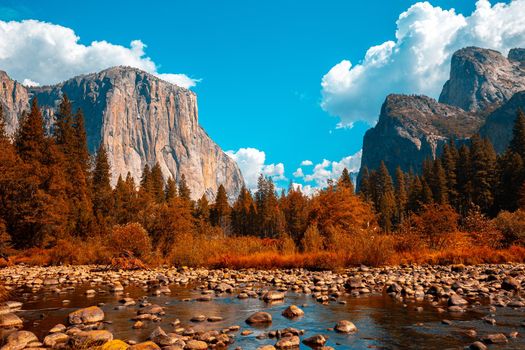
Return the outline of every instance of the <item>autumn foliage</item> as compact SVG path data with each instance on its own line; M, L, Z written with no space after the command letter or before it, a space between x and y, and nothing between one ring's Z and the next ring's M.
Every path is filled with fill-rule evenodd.
M135 179L129 174L119 177L115 186L111 185L112 174L106 150L101 144L94 156L89 156L82 111L73 112L71 102L64 95L52 134L46 132L44 119L35 98L29 111L22 116L19 129L13 137L7 135L0 112L0 264L26 263L31 264L100 264L115 268L136 268L161 264L221 267L291 268L330 269L358 264L375 265L410 263L467 263L525 261L525 211L519 207L525 202L519 194L523 190L525 149L525 115L518 116L511 146L504 155L496 156L488 142L477 137L458 149L453 143L447 144L439 158L423 162L420 174L397 171L392 179L385 163L375 170L363 169L357 193L347 170L340 177L309 197L292 184L279 195L271 178L259 177L257 189L253 192L244 187L232 201L222 184L213 199L203 196L195 201L184 177L165 179L159 164L145 165L141 179Z

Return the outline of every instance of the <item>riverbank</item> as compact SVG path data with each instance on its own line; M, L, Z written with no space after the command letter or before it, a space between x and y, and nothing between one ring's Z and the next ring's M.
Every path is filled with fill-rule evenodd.
M310 271L302 269L245 270L191 268L160 268L132 271L107 271L96 265L41 267L13 266L0 270L0 279L14 298L0 307L0 326L4 335L10 333L7 349L32 347L73 349L87 346L92 348L102 343L101 349L158 349L256 348L267 344L281 349L294 344L319 344L324 342L337 349L339 343L357 346L380 345L388 347L395 339L366 343L366 339L379 331L369 329L367 318L375 318L371 313L365 317L355 312L351 305L370 301L381 302L381 309L393 318L393 323L384 327L387 331L398 323L413 327L430 325L441 332L458 328L462 332L450 344L468 346L477 341L488 343L499 342L506 348L518 348L524 345L518 333L522 326L524 306L522 287L525 281L525 265L521 264L492 265L414 266L373 268L363 267L332 271ZM345 334L334 330L336 323L345 320L354 323L357 329ZM259 312L256 323L244 323L248 317ZM324 315L315 321L315 327L307 322L316 315ZM429 342L425 348L434 348L432 338L422 338ZM229 309L230 304L238 305L234 312ZM51 325L46 319L60 322ZM385 311L384 303L391 303ZM300 308L306 313L301 317ZM37 307L39 311L28 311Z

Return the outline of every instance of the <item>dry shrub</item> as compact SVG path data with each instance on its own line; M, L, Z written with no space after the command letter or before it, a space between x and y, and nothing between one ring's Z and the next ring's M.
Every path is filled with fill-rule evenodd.
M301 242L303 251L306 253L317 253L323 250L323 245L324 240L319 231L316 225L310 225L307 229Z
M147 258L151 254L152 246L151 240L145 229L138 223L129 223L125 225L118 225L114 227L109 238L109 247L120 257L133 257L141 259Z
M493 248L500 248L504 239L503 233L498 228L495 221L488 218L478 210L474 210L469 212L468 216L464 220L462 227L464 231L469 233L472 237L472 243L478 245L484 245Z
M0 284L0 302L4 302L4 301L8 300L10 294L6 287L5 286Z
M445 249L453 242L451 235L452 234L458 231L458 224L459 216L450 205L428 204L423 207L422 211L418 214L412 214L410 220L412 225L411 228L415 234L424 239L427 243L430 249L440 250Z
M279 240L279 250L282 254L289 255L294 254L297 252L297 248L293 239L287 234L282 234Z
M350 244L348 247L348 254L349 258L348 262L352 265L358 265L363 264L371 266L376 266L385 265L391 263L394 252L395 239L393 236L367 230L352 235Z
M104 244L105 240L98 238L90 238L86 240L82 240L73 238L68 238L59 240L58 240L55 246L47 251L49 257L50 263L54 265L65 264L77 265L82 264L108 264L111 260L112 254L109 248Z
M496 227L503 233L505 245L509 246L513 244L520 245L525 245L525 210L519 209L513 213L505 211L500 212L498 216L494 219Z
M51 259L49 255L49 250L38 248L30 248L20 252L12 257L11 258L14 264L24 264L36 266L47 266L52 263Z

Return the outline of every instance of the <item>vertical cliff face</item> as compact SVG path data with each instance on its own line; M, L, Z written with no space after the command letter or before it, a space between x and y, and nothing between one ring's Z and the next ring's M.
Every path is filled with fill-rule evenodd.
M27 89L19 83L9 78L9 76L4 72L0 70L0 104L2 108L6 122L6 126L8 134L12 135L18 127L18 119L23 111L27 110L29 103L29 97Z
M363 142L362 166L366 166L370 169L377 169L383 160L392 175L398 166L405 171L413 170L418 172L424 159L435 156L449 139L463 139L474 133L481 125L483 119L476 115L456 107L441 104L431 98L424 96L389 95L383 104L378 122L375 127L366 132Z
M439 101L423 96L411 96L389 95L383 104L377 125L365 134L363 145L362 165L375 170L383 159L391 172L398 166L407 171L411 169L418 171L424 158L434 157L440 152L442 145L450 139L460 140L468 138L479 131L483 135L489 137L498 152L504 150L509 142L517 107L525 107L525 86L525 49L512 49L507 58L497 51L473 47L469 47L457 51L452 57L450 78L444 85Z
M486 137L491 141L497 153L502 153L507 148L512 138L513 127L517 114L518 109L521 109L525 111L525 91L517 93L507 102L492 112L487 118L485 123L479 131L481 136Z
M229 157L215 144L198 123L197 97L193 92L166 82L138 69L126 67L114 67L98 73L80 76L54 86L26 89L25 99L19 99L22 110L28 105L30 96L36 96L50 125L62 94L67 94L75 108L81 108L85 115L89 150L94 153L101 141L108 152L113 172L113 184L119 175L126 176L128 171L138 180L141 176L143 167L147 164L151 166L159 162L165 178L172 177L177 180L184 174L194 197L199 197L203 194L213 197L219 185L223 184L231 197L237 195L243 183L243 178L235 162ZM14 129L16 124L14 120L10 123Z
M525 65L524 67L525 49L512 49L507 58L497 51L473 47L467 47L454 53L451 63L450 79L446 82L440 95L439 102L459 107L467 111L484 112L494 109L511 98L517 92L525 90Z

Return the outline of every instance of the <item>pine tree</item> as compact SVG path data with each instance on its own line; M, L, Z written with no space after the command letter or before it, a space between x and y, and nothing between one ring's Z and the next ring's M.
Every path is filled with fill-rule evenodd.
M422 205L428 204L432 204L433 202L433 194L429 184L428 183L424 178L421 182L422 187L422 191L421 200Z
M191 192L187 184L186 179L184 174L181 174L180 181L179 179L178 193L180 198L187 201L191 201Z
M354 192L354 186L350 176L349 172L347 168L344 168L338 181L338 186L341 187L345 187L349 189L353 192Z
M25 161L35 164L44 162L45 154L48 141L46 138L44 128L44 121L39 107L37 98L36 97L32 100L30 113L22 116L15 140L18 155Z
M177 197L177 187L176 183L173 179L172 177L169 177L166 183L165 190L164 188L164 193L165 201L168 202L174 198Z
M164 186L164 181L160 165L157 161L151 169L149 181L149 187L150 193L154 200L158 204L163 203L165 199Z
M446 175L441 163L440 159L436 159L433 163L432 172L432 177L430 182L431 188L433 195L434 202L438 204L448 204L448 188Z
M376 186L378 195L378 212L380 215L380 222L381 226L386 232L390 232L393 228L393 221L396 210L396 204L394 188L392 179L384 162L381 161L377 177L377 182Z
M228 200L227 194L225 189L222 183L217 190L215 202L212 210L210 214L211 218L212 225L221 227L224 233L229 234L230 232L230 219L231 209Z
M233 232L238 235L243 235L255 234L255 229L254 225L255 219L255 208L253 199L248 189L243 185L237 198L233 206L231 215L232 225Z
M449 144L445 144L443 149L443 153L441 157L442 166L446 176L447 182L447 191L448 202L457 210L459 206L457 184L457 163L459 156L458 151L453 140L451 140Z
M44 121L36 97L32 101L30 112L22 117L16 137L15 143L18 154L25 164L23 172L24 176L23 183L25 193L20 195L18 208L19 216L18 227L15 240L18 247L37 246L45 246L67 234L67 218L69 214L69 209L66 191L67 185L64 180L63 169L64 160L53 139L46 137L44 130Z
M397 220L396 220L398 224L402 223L406 217L407 213L408 197L406 186L406 179L404 173L398 165L396 172L396 198Z
M199 200L197 202L195 210L195 216L197 220L201 223L201 227L204 224L210 224L210 209L209 202L206 196L206 195L203 194Z
M457 165L457 185L459 197L458 204L459 213L464 216L467 215L472 206L472 196L473 190L471 170L471 162L470 149L466 145L462 145L459 150Z
M410 183L409 190L408 203L408 207L409 211L414 212L418 212L423 204L423 186L420 177L416 175L417 176L412 176Z
M111 173L110 170L110 166L106 151L103 145L101 143L97 152L93 174L93 191L92 189L93 197L93 209L98 221L101 226L100 229L105 229L107 224L110 220L111 210L113 206L113 198L110 180Z
M472 185L475 190L472 195L473 202L480 208L483 213L487 213L492 208L494 201L494 191L496 171L496 154L491 144L486 140L482 140L477 134L471 138L471 146L470 150L471 158L471 167Z
M520 109L519 109L514 123L512 137L509 147L510 150L520 155L525 160L525 113Z
M363 200L367 201L371 200L370 180L370 176L369 171L367 166L366 165L362 167L361 172L361 177L358 189L360 190L358 191L360 195Z
M299 188L295 189L292 182L290 184L287 196L282 201L280 205L284 215L286 226L286 231L296 243L299 243L305 231L308 224L308 197L303 194ZM343 187L349 190L351 188Z

